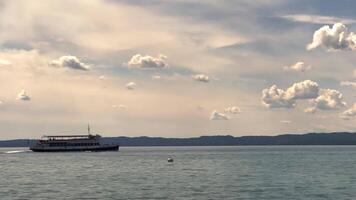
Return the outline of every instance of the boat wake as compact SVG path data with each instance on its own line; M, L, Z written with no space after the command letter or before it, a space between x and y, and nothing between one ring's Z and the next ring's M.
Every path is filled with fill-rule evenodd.
M9 154L24 153L31 152L31 150L15 150L13 151L9 151L3 152L1 153Z

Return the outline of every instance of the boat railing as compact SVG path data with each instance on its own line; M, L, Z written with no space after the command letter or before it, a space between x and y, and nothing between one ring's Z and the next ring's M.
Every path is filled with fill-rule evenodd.
M98 137L100 137L100 135L95 135L89 134L87 135L45 135L41 137L44 138L45 138L49 140L58 140L75 139L92 139Z

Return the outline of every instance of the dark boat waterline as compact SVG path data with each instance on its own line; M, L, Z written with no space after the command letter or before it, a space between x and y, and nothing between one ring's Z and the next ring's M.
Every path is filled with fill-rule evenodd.
M102 147L96 148L78 149L49 149L29 148L34 152L82 152L89 151L93 152L108 151L119 151L119 145L114 145L116 146Z

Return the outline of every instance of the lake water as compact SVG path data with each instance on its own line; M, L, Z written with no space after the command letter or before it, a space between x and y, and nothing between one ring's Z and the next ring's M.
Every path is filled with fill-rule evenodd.
M35 153L20 149L0 148L0 200L15 199L157 199L271 199L275 200L310 199L314 200L321 199L356 199L356 146L262 146L258 147L122 147L119 152L49 153ZM173 163L166 162L169 155L175 159Z

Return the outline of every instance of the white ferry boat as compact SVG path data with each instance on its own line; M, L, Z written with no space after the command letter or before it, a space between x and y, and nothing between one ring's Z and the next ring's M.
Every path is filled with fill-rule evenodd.
M95 135L90 134L90 129L88 125L88 135L60 135L44 136L34 145L30 147L30 150L37 152L55 152L78 151L119 151L119 144L108 144L101 141L101 136L97 134Z

